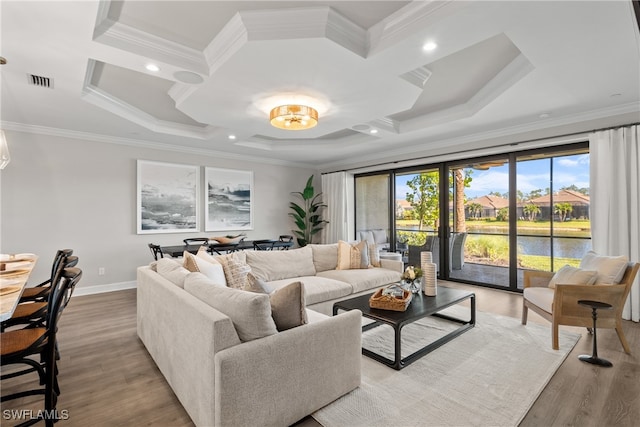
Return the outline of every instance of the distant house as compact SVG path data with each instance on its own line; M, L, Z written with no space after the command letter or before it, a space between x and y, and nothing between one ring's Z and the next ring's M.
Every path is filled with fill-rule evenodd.
M590 200L589 196L576 191L568 190L561 190L555 193L535 198L523 203L518 203L518 217L523 216L522 207L527 204L534 204L540 207L541 212L538 216L539 219L549 220L554 213L553 205L560 203L567 203L572 206L572 210L567 218L584 219L589 218L589 212Z
M396 218L401 219L405 218L405 213L413 210L413 206L407 201L403 199L396 199L395 210Z
M473 217L487 218L496 217L499 210L508 206L509 204L508 199L499 196L491 195L486 195L468 201L465 205L466 218L475 218ZM481 212L477 214L469 209L473 204L477 204L481 206Z

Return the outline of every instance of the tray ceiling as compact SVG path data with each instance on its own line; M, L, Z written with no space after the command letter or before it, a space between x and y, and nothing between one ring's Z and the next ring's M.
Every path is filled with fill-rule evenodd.
M640 38L630 1L609 2L313 1L128 1L2 2L2 54L9 62L2 67L2 127L9 129L55 133L107 141L148 144L188 151L326 167L411 153L439 152L473 142L477 147L496 144L495 135L521 140L528 135L590 130L595 126L617 125L640 119ZM286 131L269 126L269 109L291 101L306 103L319 111L320 119L317 127L303 131ZM46 90L27 84L26 73L52 78L56 85ZM421 47L428 41L437 42L437 48L427 52ZM160 68L156 73L144 67L152 63Z

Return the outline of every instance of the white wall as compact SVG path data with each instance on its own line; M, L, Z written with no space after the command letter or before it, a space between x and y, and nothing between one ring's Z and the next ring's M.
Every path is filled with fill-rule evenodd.
M168 151L17 132L5 132L10 145L11 162L0 174L1 201L0 246L2 253L33 252L39 255L39 260L29 282L38 283L48 277L53 257L58 248L73 248L84 274L76 291L80 294L134 286L136 266L150 263L152 259L147 244L151 242L164 245L179 244L187 237L218 235L222 232L177 233L136 235L136 160L140 159L254 171L254 229L245 232L249 238L274 238L281 234L291 234L292 222L287 214L292 191L301 191L311 173L319 177L316 170L255 163ZM98 276L99 267L105 267L105 275Z

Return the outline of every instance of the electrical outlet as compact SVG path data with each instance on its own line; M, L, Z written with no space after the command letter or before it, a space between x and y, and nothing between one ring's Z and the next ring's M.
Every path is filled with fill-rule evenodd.
M98 275L100 276L105 275L105 268L103 267L99 267L98 271Z

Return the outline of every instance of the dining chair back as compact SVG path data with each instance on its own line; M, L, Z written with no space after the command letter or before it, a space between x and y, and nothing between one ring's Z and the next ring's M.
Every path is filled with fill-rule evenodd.
M74 267L57 270L52 283L52 289L44 325L36 328L27 328L1 333L2 345L0 352L0 365L4 367L11 365L27 365L27 368L3 374L1 378L3 380L34 372L39 373L40 383L45 387L15 392L1 397L2 402L27 396L44 394L44 411L38 411L39 418L34 421L44 420L47 426L53 426L55 421L55 408L60 390L57 379L56 346L56 335L60 316L63 310L68 290L76 285L82 276L82 271ZM40 356L40 363L33 356Z
M266 251L267 250L273 250L276 241L269 239L262 239L260 240L253 240L253 244L254 250Z
M198 237L196 238L188 238L183 240L184 244L188 246L189 245L208 245L210 239L206 237Z
M25 288L20 298L19 302L36 301L45 302L48 297L51 283L64 258L73 255L73 249L61 249L57 251L52 264L51 273L48 279L41 283L33 287L29 287Z
M160 246L149 242L148 247L149 247L153 257L155 261L158 261L158 258L163 258L164 256L163 252Z

